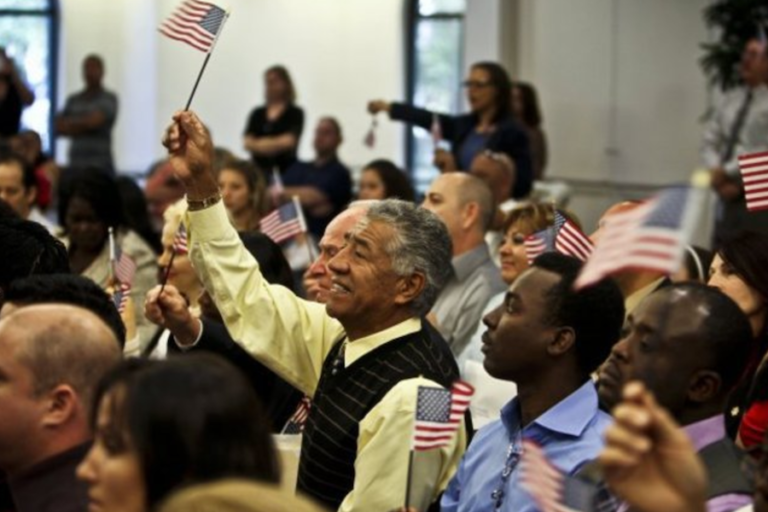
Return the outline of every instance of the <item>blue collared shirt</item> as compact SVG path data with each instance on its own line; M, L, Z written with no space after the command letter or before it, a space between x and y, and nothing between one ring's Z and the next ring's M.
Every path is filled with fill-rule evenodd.
M610 416L599 410L597 393L593 383L589 380L577 390L523 428L520 422L518 399L513 399L501 410L501 419L486 426L478 432L465 455L456 474L449 484L441 501L441 512L494 511L493 493L502 486L502 473L505 468L509 449L520 455L522 437L532 439L542 446L551 463L570 475L575 474L581 466L597 457L604 444L603 433L612 421ZM534 512L538 509L529 494L520 486L518 469L515 464L503 488L504 496L499 510L513 512Z

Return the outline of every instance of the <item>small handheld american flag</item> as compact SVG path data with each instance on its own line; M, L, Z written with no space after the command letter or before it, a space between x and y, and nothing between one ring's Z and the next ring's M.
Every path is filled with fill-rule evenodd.
M276 243L281 243L297 235L306 231L303 225L299 211L300 206L294 200L279 207L260 221L260 228L263 234L267 235Z
M198 0L185 0L178 9L161 24L159 31L164 35L170 38L187 44L196 49L207 53L211 51L225 21L228 14L225 10L210 2Z
M575 283L576 289L593 284L604 277L623 270L648 270L667 274L675 272L681 263L685 245L690 239L701 209L704 196L700 176L695 178L698 185L693 187L682 186L666 189L649 201L632 210L612 215L606 218L605 230L592 255L583 268Z
M442 388L419 386L418 391L412 446L413 450L419 451L428 450L447 445L456 433L466 410L469 406L471 398L474 393L474 388L466 382L457 381L450 390Z
M764 210L768 209L768 152L761 152L742 155L738 157L739 169L741 173L744 186L746 203L747 209L751 212Z
M592 243L576 224L555 209L554 218L554 225L544 230L535 233L526 237L524 244L529 265L537 257L545 252L551 252L556 251L585 261L590 255L593 249Z
M128 300L130 296L131 286L129 283L120 283L115 289L113 296L113 301L119 313L123 313L127 304Z
M173 252L177 254L188 254L188 242L187 231L185 226L183 222L181 222L174 236L173 245Z
M430 132L434 147L437 148L440 143L443 139L442 128L438 114L433 114L432 124Z
M364 144L369 148L374 148L376 144L376 135L377 121L375 115L372 118L371 126L364 139Z
M589 482L576 477L565 474L550 462L541 446L534 441L525 438L522 443L523 450L519 466L521 486L530 493L540 512L586 512L595 510L599 490L597 486Z

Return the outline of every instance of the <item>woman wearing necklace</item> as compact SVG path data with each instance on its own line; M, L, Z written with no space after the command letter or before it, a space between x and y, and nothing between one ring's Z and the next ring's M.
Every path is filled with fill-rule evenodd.
M464 81L470 113L458 115L448 115L438 114L406 104L376 100L369 102L368 109L370 113L387 112L391 119L408 122L430 130L436 118L439 122L441 136L452 145L451 153L438 149L435 156L436 164L443 172L455 170L469 171L473 157L487 149L508 154L515 162L517 175L512 197L519 198L527 196L531 189L533 177L528 139L524 129L517 123L512 115L511 102L511 82L504 68L494 62L478 62L471 67L469 77Z

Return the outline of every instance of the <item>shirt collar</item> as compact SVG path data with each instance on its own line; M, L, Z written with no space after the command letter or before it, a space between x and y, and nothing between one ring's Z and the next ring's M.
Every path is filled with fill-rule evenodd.
M477 268L487 262L491 262L490 253L487 244L484 242L473 249L453 258L452 265L454 272L458 281L463 281Z
M705 447L726 437L725 423L725 419L724 415L717 415L685 426L684 429L697 451L701 450Z
M529 428L534 424L546 430L574 437L581 436L584 430L594 417L598 410L598 397L593 381L589 380L578 389L552 407L524 428ZM504 407L501 412L501 419L510 433L516 433L520 428L519 406L518 398L515 398Z
M359 339L346 343L344 358L345 367L349 367L354 362L368 353L390 341L420 331L422 326L420 318L413 317L386 329Z

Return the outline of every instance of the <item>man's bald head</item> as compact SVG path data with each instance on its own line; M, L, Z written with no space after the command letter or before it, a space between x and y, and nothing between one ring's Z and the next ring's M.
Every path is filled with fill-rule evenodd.
M60 304L30 305L7 314L0 322L0 375L4 376L0 394L0 450L0 468L12 475L26 470L48 459L85 443L92 437L89 419L95 390L101 378L119 362L121 354L115 335L107 325L93 313L80 307Z
M304 276L304 285L306 293L308 299L317 302L326 303L331 285L330 273L327 268L328 261L340 250L344 243L344 237L365 215L370 207L379 201L369 200L371 201L355 201L345 210L340 213L329 223L319 244L320 254L307 270Z
M30 370L34 380L34 392L36 396L41 396L60 384L69 384L78 394L85 409L90 407L94 390L102 376L120 361L121 353L114 332L95 314L83 308L64 304L41 304L18 309L0 321L0 343L12 348L18 362Z

